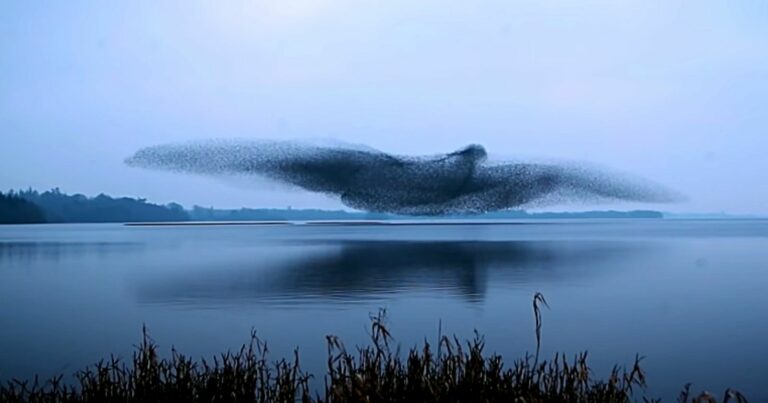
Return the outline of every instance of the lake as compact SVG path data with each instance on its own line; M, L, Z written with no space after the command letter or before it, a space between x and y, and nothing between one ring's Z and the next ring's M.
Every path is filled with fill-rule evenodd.
M439 332L471 338L474 329L485 336L488 349L513 360L535 350L534 324L531 302L535 292L543 292L551 308L543 311L542 354L588 352L597 377L606 375L613 364L631 365L636 354L644 355L643 366L648 373L649 395L671 401L686 382L694 382L693 390L707 389L719 394L728 386L742 391L753 401L768 401L768 236L768 221L756 220L536 220L509 222L417 222L383 225L356 223L208 226L131 226L107 224L0 226L0 379L71 373L112 354L129 358L145 324L153 338L167 354L172 346L194 356L210 356L247 343L252 328L268 342L274 359L290 355L298 345L305 369L321 374L325 367L325 335L338 334L349 346L366 342L370 315L385 307L392 334L403 347L437 339Z

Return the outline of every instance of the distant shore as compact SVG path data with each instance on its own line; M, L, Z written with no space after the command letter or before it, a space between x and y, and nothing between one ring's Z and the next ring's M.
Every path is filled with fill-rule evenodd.
M415 221L429 221L433 226L443 221L463 221L539 219L664 219L664 213L652 210L559 212L528 212L524 210L504 210L479 214L463 214L432 216L407 216L376 212L311 209L242 208L238 209L219 209L197 206L187 209L177 203L162 205L149 203L142 198L113 197L102 194L92 198L81 194L67 194L57 189L41 192L30 189L21 191L11 191L6 194L0 193L0 224L53 223L133 223L163 225L186 223L190 225L205 225L200 222L212 222L216 225L234 225L243 221L247 225L262 225L301 221L329 225L342 221L347 225L362 221L368 225L378 222L404 221L398 225L417 225Z
M455 220L414 220L410 221L404 220L344 220L312 221L197 221L175 222L140 222L124 223L125 226L278 226L282 225L289 226L293 226L297 225L304 226L433 226L448 225L452 226L471 225L486 225L490 226L501 225L526 225L533 224L529 222L494 220ZM536 222L536 224L545 224Z

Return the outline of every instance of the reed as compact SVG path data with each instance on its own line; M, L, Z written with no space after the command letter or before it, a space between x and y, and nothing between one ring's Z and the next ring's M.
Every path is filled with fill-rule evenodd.
M0 384L0 401L53 403L88 402L420 402L546 402L611 403L639 401L648 402L655 401L642 396L646 385L645 374L640 365L642 358L637 355L632 366L625 368L615 366L604 379L596 379L588 364L586 351L569 358L564 354L556 354L552 359L539 362L542 322L540 304L547 306L543 295L536 293L533 304L536 327L536 355L523 357L506 366L499 354L486 354L484 338L477 333L470 340L461 340L456 337L440 336L436 347L427 341L403 354L386 326L386 313L382 310L371 317L370 343L348 350L338 337L327 336L328 358L322 387L310 387L312 376L301 368L298 349L290 359L270 360L267 344L252 333L250 341L238 350L224 353L210 359L194 360L173 349L169 357L161 359L157 346L144 327L142 339L129 362L111 357L76 373L72 384L63 383L61 375L41 383L37 378L28 381L12 380ZM690 385L686 385L680 395L678 403L695 403L714 402L714 397L706 393L691 397ZM747 402L746 397L735 391L726 389L721 402Z

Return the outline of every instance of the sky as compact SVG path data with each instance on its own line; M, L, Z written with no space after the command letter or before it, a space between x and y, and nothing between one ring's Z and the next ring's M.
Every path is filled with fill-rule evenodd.
M686 201L671 205L618 205L609 207L698 212L768 213L768 3L761 1L588 1L510 1L391 0L383 1L277 0L273 1L69 1L0 1L0 189L58 187L67 192L142 197L154 202L223 207L342 207L338 200L265 183L202 177L127 167L122 161L143 146L212 138L295 139L333 139L406 155L447 153L471 143L482 144L492 156L589 162L648 178L684 194Z

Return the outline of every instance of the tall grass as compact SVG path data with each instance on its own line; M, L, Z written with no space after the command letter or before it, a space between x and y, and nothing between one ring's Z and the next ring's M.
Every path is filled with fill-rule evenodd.
M157 346L144 328L143 337L129 362L112 357L77 372L73 384L65 384L60 376L42 383L36 378L29 381L11 380L0 385L0 401L5 402L336 402L563 402L604 403L640 401L656 401L641 397L646 385L645 374L640 366L640 357L628 368L614 367L604 379L596 379L587 362L587 353L577 354L570 359L563 354L556 354L552 359L539 362L542 317L539 304L547 305L542 295L537 293L533 304L536 323L536 355L523 357L507 366L498 354L486 354L484 339L476 332L474 338L466 340L441 335L436 347L427 342L404 353L395 344L386 324L384 310L371 316L370 344L349 350L337 336L327 336L327 370L322 378L324 387L310 387L312 375L301 369L298 351L289 359L270 360L266 343L252 333L250 342L236 351L196 361L174 350L168 358L160 358ZM703 394L692 397L687 384L678 399L679 403L716 401L711 395ZM721 402L747 402L739 392L727 390Z

